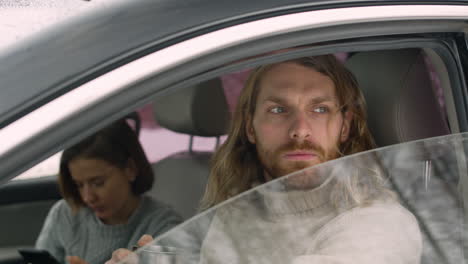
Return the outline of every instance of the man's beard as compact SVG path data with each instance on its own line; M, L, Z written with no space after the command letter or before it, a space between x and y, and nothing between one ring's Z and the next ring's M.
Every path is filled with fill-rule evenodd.
M309 141L298 142L296 141L291 141L286 144L273 151L267 150L259 144L257 144L257 154L260 161L263 166L265 172L273 179L275 179L320 163L339 157L338 144L335 144L336 147L327 151L321 147ZM313 153L317 156L317 160L313 161L288 161L284 160L284 153L293 151L309 151Z

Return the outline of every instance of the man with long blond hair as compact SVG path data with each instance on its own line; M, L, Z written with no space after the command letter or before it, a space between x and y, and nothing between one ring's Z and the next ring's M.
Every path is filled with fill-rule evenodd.
M320 173L306 168L340 157L372 149L375 145L367 125L365 101L352 74L332 55L301 58L263 66L253 70L240 96L227 139L214 155L210 177L202 204L202 209L210 208L255 186L301 170L303 174L297 173L273 183L282 188L257 188L242 199L235 199L217 211L201 246L200 263L292 263L296 264L315 263L419 263L422 249L421 235L415 217L398 203L390 190L386 189L382 175L378 172L379 166L373 165L372 154L354 160L355 164L324 170Z
M375 146L367 125L365 102L354 77L333 55L302 58L282 63L262 66L252 72L239 99L227 139L215 154L206 192L202 202L202 208L206 209L228 198L251 188L253 184L261 183L328 160L371 149ZM300 100L302 105L293 105L285 100ZM305 83L298 83L296 87L287 80L301 80ZM314 98L304 98L309 92ZM303 79L308 75L309 80Z
M190 230L190 224L176 231L171 238L187 238L189 234L203 233L199 247L199 255L196 259L200 263L283 263L304 264L321 263L403 263L414 264L419 263L422 249L421 235L415 217L400 205L390 191L385 188L378 166L372 165L372 155L351 166L326 167L321 173L306 168L347 155L369 150L375 146L367 125L365 101L352 74L332 54L291 60L263 66L253 70L242 92L236 108L227 139L214 155L210 177L201 206L203 210L210 208L260 184L270 182L253 190L239 199L233 199L224 206L217 208L206 230ZM168 245L183 247L184 241L177 241ZM291 174L286 179L280 177Z

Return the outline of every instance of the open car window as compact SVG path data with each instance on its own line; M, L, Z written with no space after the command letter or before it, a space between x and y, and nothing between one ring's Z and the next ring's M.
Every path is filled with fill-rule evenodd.
M468 132L399 144L349 156L314 166L261 185L211 208L155 239L153 243L140 249L126 260L141 263L150 263L147 259L178 259L176 263L352 263L403 263L418 263L420 257L422 263L463 263L463 244L465 240L462 195L467 187Z

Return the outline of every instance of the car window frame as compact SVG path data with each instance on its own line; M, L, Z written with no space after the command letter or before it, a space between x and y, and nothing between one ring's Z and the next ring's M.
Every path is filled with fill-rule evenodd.
M437 23L435 31L447 30L451 26L455 26L451 22L466 19L463 12L468 10L467 6L445 6L447 13L439 5L437 11L430 9L435 6L403 6L381 7L359 7L369 12L367 19L352 15L358 13L358 8L346 8L312 11L269 18L229 27L187 40L138 59L99 77L58 98L0 130L1 147L0 152L0 175L6 175L0 178L0 183L11 178L45 158L83 138L135 108L148 102L148 95L157 96L187 85L188 80L192 82L198 78L206 78L201 73L223 63L231 55L231 61L255 54L263 46L258 44L273 37L295 33L300 35L307 31L322 31L331 27L355 27L354 37L372 35L364 25L363 32L358 32L362 25L384 20L395 21L398 27L388 29L400 34L403 28L396 21L412 20L416 23L430 19L450 22L443 29L439 27L444 23ZM32 126L32 120L49 115L62 109L79 94L82 101L77 107L59 118L46 120L47 124L42 123L39 127ZM260 31L268 24L282 25L268 32ZM233 36L238 37L222 43L215 41L222 36ZM226 50L233 47L238 50L227 57ZM199 44L210 40L215 44L207 47ZM285 26L281 21L289 21L294 16L294 23ZM309 43L331 38L328 33L323 38L312 41L308 39ZM244 44L253 47L244 51L238 51ZM238 34L253 26L252 30L241 36ZM17 137L22 134L22 140L11 140L12 136ZM304 20L312 15L320 20ZM344 12L352 17L340 16L339 12ZM272 50L282 47L277 45L268 47ZM347 37L338 34L334 39ZM421 27L427 32L427 24ZM197 45L198 50L189 49ZM200 66L193 70L193 64ZM387 11L379 15L379 10ZM191 52L179 54L183 50ZM99 96L95 95L97 91L101 92ZM160 58L167 58L163 63ZM345 35L351 34L345 30ZM455 23L458 30L460 25ZM221 51L225 55L220 57ZM411 10L415 12L412 17Z

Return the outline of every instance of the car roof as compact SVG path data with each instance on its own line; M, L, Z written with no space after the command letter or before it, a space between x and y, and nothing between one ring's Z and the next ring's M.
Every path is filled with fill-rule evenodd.
M347 0L260 0L256 1L246 0L233 1L227 0L161 0L157 1L141 0L121 1L90 12L29 39L0 55L0 128L50 100L97 76L129 61L164 47L198 35L231 25L283 14L326 8L373 5L403 4L468 4L468 0L450 1L399 1L393 0L379 1L363 0L359 1Z

